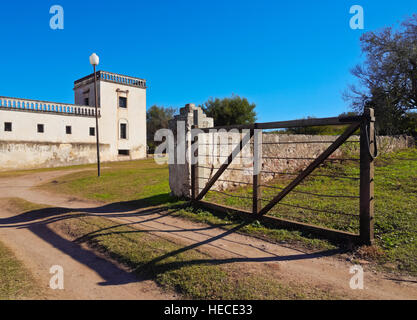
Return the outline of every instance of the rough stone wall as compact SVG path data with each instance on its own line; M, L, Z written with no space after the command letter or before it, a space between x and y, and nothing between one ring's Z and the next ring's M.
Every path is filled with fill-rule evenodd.
M336 140L339 136L299 135L271 134L264 133L262 139L262 172L262 181L269 181L278 175L273 173L293 173L298 172L306 167ZM238 144L244 133L228 133L207 134L199 135L199 163L206 168L199 170L200 182L200 190L208 180L214 175L221 164ZM238 183L223 181L223 180L252 183L252 155L253 145L248 143L243 149L241 154L236 157L212 188L217 191L243 185ZM413 137L401 136L394 137L386 136L377 137L378 150L380 154L396 151L416 146ZM354 141L359 141L359 136L351 136L347 141L353 141L344 144L331 155L328 159L353 158L359 158L359 143ZM214 146L217 141L217 147Z
M303 169L328 148L331 143L336 140L338 136L290 135L266 133L262 134L262 171L267 171L261 175L264 182L272 179L277 175L271 172L295 173ZM213 119L205 117L201 109L190 104L180 110L180 114L170 122L170 128L174 133L175 154L169 156L173 158L175 164L169 164L169 181L172 194L181 197L189 197L191 184L191 166L189 162L191 141L189 133L193 125L197 125L201 128L213 127ZM223 132L211 133L203 133L198 135L199 189L201 190L241 140L248 132L230 131L223 130ZM216 190L224 190L243 185L235 182L252 183L252 154L253 144L249 142L229 166L212 188ZM379 154L405 149L416 145L413 138L404 136L390 137L382 136L377 138ZM330 158L359 158L359 142L349 142L344 144L332 154ZM186 164L177 164L179 145L177 127L179 121L183 123L183 128L189 135L184 149L188 152L185 156ZM359 136L351 136L348 141L359 141ZM297 160L290 158L305 158ZM289 158L287 159L273 159L275 158Z
M221 165L226 161L228 157L239 144L241 139L249 132L225 132L207 133L198 135L198 160L199 168L198 172L199 180L198 180L200 191L208 181L216 172ZM231 186L236 184L227 182L222 180L238 181L250 183L252 180L252 154L253 146L250 140L243 148L212 188L216 190L224 190Z
M96 163L96 144L92 143L67 143L29 142L24 142L0 141L0 170L5 170L26 169L52 167L83 164ZM100 151L101 161L111 161L115 160L110 155L108 144L100 144Z

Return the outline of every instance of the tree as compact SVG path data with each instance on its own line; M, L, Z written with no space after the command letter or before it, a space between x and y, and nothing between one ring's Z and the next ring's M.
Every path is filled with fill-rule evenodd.
M153 152L155 146L154 137L157 130L164 128L168 128L168 121L173 118L174 115L177 111L177 109L172 107L161 107L154 105L148 110L146 114L147 132L147 143L149 148L149 152Z
M371 107L375 109L375 115L377 119L377 128L384 134L399 134L404 133L411 134L416 133L416 128L409 127L415 117L410 110L417 109L417 13L407 19L395 30L391 27L387 27L379 31L365 33L361 38L361 48L366 57L365 62L353 68L350 72L359 79L360 88L351 84L344 95L345 99L350 101L352 109L358 112L363 112L364 107Z
M256 114L255 109L256 105L253 103L249 103L246 98L242 98L238 96L232 96L231 98L227 98L221 99L217 98L213 99L210 99L201 106L204 111L208 117L212 117L216 126L232 125L243 124L248 124L256 122Z

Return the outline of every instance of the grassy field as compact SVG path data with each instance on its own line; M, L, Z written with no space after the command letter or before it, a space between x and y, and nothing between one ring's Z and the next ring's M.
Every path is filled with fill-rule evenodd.
M35 291L34 279L32 277L29 271L25 268L21 262L17 260L13 253L5 246L0 241L0 300L9 300L30 298L34 295Z
M96 170L91 170L76 172L58 179L43 187L51 190L55 190L62 193L71 194L82 197L107 202L116 202L138 200L143 200L150 204L160 204L172 202L177 200L169 196L170 192L168 178L168 167L155 164L154 159L144 159L146 160L123 162L106 163L102 164L102 175L98 180ZM82 166L80 168L89 168L92 166Z
M417 149L405 151L384 155L377 159L375 169L375 233L377 248L371 251L372 258L376 259L379 263L393 270L405 271L417 275L417 161L411 159L417 159ZM309 178L285 198L280 205L275 206L269 214L274 216L355 233L359 233L359 219L358 215L359 199L350 197L358 197L359 181L341 178L337 179L321 176ZM315 175L334 175L349 177L359 177L359 165L351 161L343 164L330 163L315 171ZM233 197L228 197L215 192L210 192L206 200L239 208L251 210L251 200ZM264 188L262 198L269 200L290 182L285 176L269 182L270 188ZM251 197L251 188L242 187L234 190L233 195ZM339 195L347 198L319 197L315 194L330 195ZM262 201L264 206L268 201ZM313 211L305 208L313 208Z
M375 174L376 222L375 220L376 243L375 248L361 249L355 253L358 257L372 260L386 269L417 274L417 214L416 210L417 196L417 161L400 159L417 159L417 149L410 150L382 156L377 160ZM97 179L94 171L84 171L62 177L42 187L53 191L72 194L91 199L112 202L136 200L149 205L170 205L183 203L169 196L168 167L156 165L152 158L147 160L106 164L101 179ZM285 205L276 206L271 214L278 216L343 230L357 232L358 228L358 198L320 198L304 193L293 193L284 200ZM283 243L299 244L313 249L334 248L337 244L299 232L280 229L270 229L256 221L239 231ZM333 195L358 196L358 181L343 179L332 179L324 177L317 177L307 180L297 191ZM231 228L241 223L240 218L232 214L221 214L188 207L174 213L181 217L211 224L226 223L225 228ZM334 164L323 166L318 173L358 176L359 171L356 163ZM240 208L248 208L251 202L237 198L227 197L211 192L206 199ZM269 183L273 187L282 188L289 180L282 177ZM237 188L232 194L250 196L251 190L247 188ZM264 189L262 198L268 199L279 191L275 189ZM318 212L292 207L313 207ZM337 211L341 214L331 214L324 211Z
M97 167L96 166L95 164L87 164L83 165L78 165L66 166L58 167L44 168L32 169L10 170L4 170L0 171L0 178L7 177L15 177L33 173L42 172L55 171L71 169L77 169L75 170L84 169L89 169L93 170Z

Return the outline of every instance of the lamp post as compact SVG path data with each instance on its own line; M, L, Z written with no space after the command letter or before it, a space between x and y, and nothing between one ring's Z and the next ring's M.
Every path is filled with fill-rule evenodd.
M96 128L96 137L97 157L97 163L98 177L100 177L100 160L99 141L99 137L98 116L98 106L97 85L97 80L96 67L99 63L99 57L94 53L89 57L90 63L93 67L94 71L94 82L95 102L95 108Z

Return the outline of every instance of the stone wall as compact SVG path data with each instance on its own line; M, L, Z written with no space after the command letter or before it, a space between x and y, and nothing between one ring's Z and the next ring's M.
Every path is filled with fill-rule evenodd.
M299 135L294 135L263 133L262 138L262 177L263 181L268 181L274 178L280 173L295 173L305 168L330 146L339 136ZM206 134L199 135L199 163L203 168L198 169L200 190L208 180L214 175L221 164L238 144L244 133L228 133ZM223 181L224 180L252 183L252 144L248 144L233 161L212 188L216 190L222 190L243 185L238 183ZM381 136L377 138L378 150L380 154L396 151L415 146L413 137L400 136L396 137ZM359 158L359 136L353 136L331 155L328 159L353 158Z
M262 171L267 171L261 175L264 182L270 180L278 175L271 172L292 173L299 172L326 150L331 143L336 140L339 136L288 135L283 134L263 133L262 138ZM247 132L232 131L224 132L198 134L199 187L200 191L210 179ZM248 143L229 166L212 188L216 190L224 190L243 185L235 182L252 183L252 143ZM191 168L190 164L169 164L169 181L172 193L180 197L189 197L191 184ZM193 105L187 105L176 118L170 122L170 128L177 134L176 130L178 121L185 123L185 130L189 132L193 124L199 124L200 128L213 127L213 119L205 117L201 110ZM396 137L377 137L379 154L405 149L415 146L415 140L411 137L400 136ZM345 158L359 158L359 136L351 136L342 146L331 155L330 159ZM174 155L169 155L177 162L178 142L175 138L175 150ZM186 147L190 147L190 139L187 140ZM186 155L186 159L190 160L190 153ZM304 158L297 160L291 158Z
M96 143L65 143L31 142L26 142L0 141L0 170L7 170L26 169L52 167L83 164L95 163L97 159L96 147ZM111 161L116 160L110 153L108 144L100 144L100 151L101 161Z

